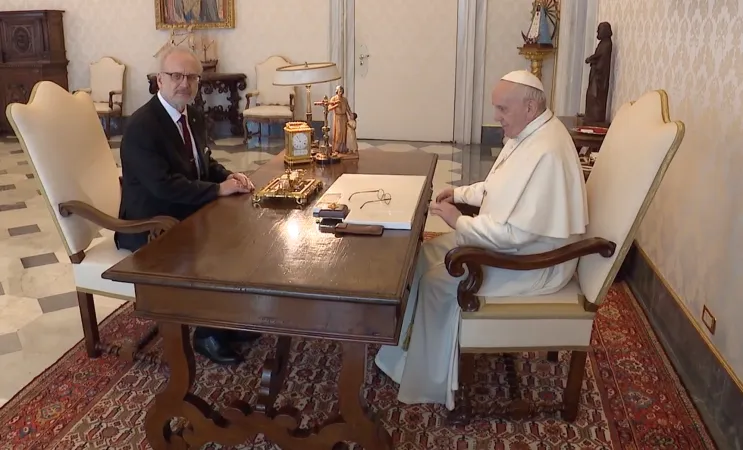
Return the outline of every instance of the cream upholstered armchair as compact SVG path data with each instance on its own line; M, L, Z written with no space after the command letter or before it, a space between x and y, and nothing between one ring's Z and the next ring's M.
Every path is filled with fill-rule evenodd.
M473 247L459 247L448 252L445 262L449 273L454 276L464 276L466 266L468 274L458 287L458 302L462 310L459 334L460 374L455 410L450 414L450 422L458 424L467 423L471 417L470 386L473 381L474 354L571 350L570 367L562 404L536 404L520 395L521 381L516 375L513 360L506 359L507 377L512 401L503 413L521 418L533 412L561 410L564 419L571 421L577 417L580 394L595 314L605 297L633 241L636 232L684 136L684 123L670 121L667 94L663 91L654 91L645 94L636 102L623 105L609 129L587 184L589 211L589 225L584 240L547 253L527 256L507 255ZM566 287L554 294L530 297L481 298L476 295L483 280L482 265L514 270L528 270L548 267L579 257L577 275Z
M105 132L107 137L110 137L111 117L122 117L123 106L124 84L126 66L113 58L107 56L102 58L98 61L90 64L90 87L79 90L88 93L92 97L97 114L105 120Z
M70 93L53 82L43 81L35 84L27 104L15 103L8 105L6 112L9 121L23 149L27 154L65 248L72 263L87 353L93 358L103 352L118 354L128 359L140 359L139 350L156 335L155 326L138 342L130 342L122 346L107 345L100 342L93 298L93 294L134 301L135 294L133 285L102 279L101 273L131 253L116 248L112 233L96 237L101 228L125 233L150 231L151 236L156 236L176 224L178 220L168 217L156 217L149 220L128 221L117 219L121 196L119 174L113 155L98 119L92 98L85 92Z
M248 127L249 122L255 122L259 124L258 136L261 137L263 124L269 125L273 122L289 122L293 120L295 107L296 87L292 86L273 86L273 79L276 69L290 64L284 57L274 55L256 66L256 77L257 89L246 94L246 108L243 112L244 143L255 134L249 132ZM250 107L251 98L255 98L255 106Z

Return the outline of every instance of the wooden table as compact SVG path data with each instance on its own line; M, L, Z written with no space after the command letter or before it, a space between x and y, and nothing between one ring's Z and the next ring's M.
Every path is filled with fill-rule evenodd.
M198 91L193 105L206 116L209 138L214 140L213 131L214 122L228 120L231 125L230 131L235 136L243 136L242 121L242 111L239 106L241 98L240 92L247 88L247 75L243 73L233 73L203 72ZM214 93L227 94L228 106L219 105L207 106L204 96ZM147 75L149 86L149 91L153 96L158 92L157 73L152 73Z
M164 340L164 357L172 371L166 389L158 394L146 417L146 435L153 449L198 448L209 441L236 446L260 433L285 450L331 449L339 440L355 441L368 450L391 448L391 437L379 422L369 419L360 393L365 377L367 344L397 344L417 255L421 242L437 156L423 153L387 153L366 149L359 160L323 167L306 166L310 175L323 180L326 188L342 173L421 175L427 176L411 230L385 230L384 236L338 236L320 232L309 206L303 209L254 207L249 195L219 198L104 273L103 278L136 284L136 315L157 321ZM187 324L253 331L279 335L275 359L265 363L257 405L252 407L242 400L219 412L192 392L195 375L195 363ZM319 424L308 437L297 431L298 411L274 409L274 402L285 380L291 336L341 341L342 365L339 376L339 411L336 417L325 424ZM250 176L259 188L284 171L282 153ZM186 417L192 426L179 435L172 434L168 422L172 417Z

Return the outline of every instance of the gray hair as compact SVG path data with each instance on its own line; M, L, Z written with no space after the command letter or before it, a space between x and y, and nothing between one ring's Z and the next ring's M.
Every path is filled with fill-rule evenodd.
M197 63L199 68L199 73L203 72L203 66L198 56L194 52L189 49L185 47L177 46L170 46L165 50L161 53L159 61L159 71L163 73L165 64L170 55L177 54L177 53L190 55Z
M547 101L545 92L536 88L529 86L522 85L523 89L523 98L525 102L532 101L536 102L540 114L546 110L547 105Z

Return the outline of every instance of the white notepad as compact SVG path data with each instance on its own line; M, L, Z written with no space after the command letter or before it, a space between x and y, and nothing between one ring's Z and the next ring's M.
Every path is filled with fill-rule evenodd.
M381 225L388 229L411 229L416 209L426 180L426 176L386 175L354 174L342 174L328 189L318 203L324 202L331 198L340 203L346 204L349 208L349 213L343 221L350 224L369 225ZM389 204L383 201L378 201L380 196L390 196Z

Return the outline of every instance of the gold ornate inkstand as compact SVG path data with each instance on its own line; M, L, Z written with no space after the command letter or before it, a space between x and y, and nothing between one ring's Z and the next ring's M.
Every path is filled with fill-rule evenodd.
M304 178L304 169L295 170L287 169L284 174L271 180L268 184L253 195L253 200L254 206L259 206L264 200L275 199L292 199L297 205L304 206L307 204L314 194L320 192L323 187L322 181L312 178Z

